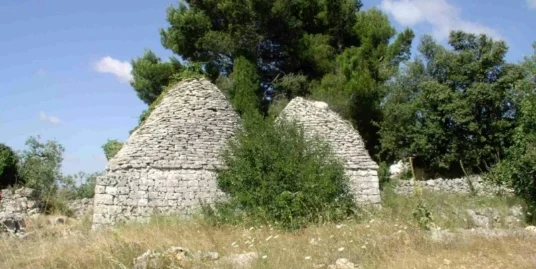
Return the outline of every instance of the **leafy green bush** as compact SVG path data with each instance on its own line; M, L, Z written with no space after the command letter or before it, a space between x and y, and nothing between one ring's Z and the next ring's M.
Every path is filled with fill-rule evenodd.
M122 148L123 144L124 143L117 141L119 140L112 140L108 139L106 143L103 146L102 144L102 149L103 149L107 160L109 160L113 158L119 151Z
M249 217L261 219L277 223L286 228L292 229L302 227L310 223L341 219L352 213L354 208L353 200L349 194L347 181L343 165L335 159L328 145L317 139L306 139L303 129L293 123L282 121L275 123L268 120L263 120L260 116L246 117L244 127L228 145L222 156L223 162L226 168L219 171L217 178L219 187L231 196L231 202L238 206L237 210L247 213Z
M378 173L379 183L380 189L383 189L386 183L390 182L390 177L391 175L389 170L389 166L387 163L383 162L381 162L379 166Z
M17 183L18 173L18 158L14 151L9 147L3 144L0 144L0 190L6 187L11 186Z

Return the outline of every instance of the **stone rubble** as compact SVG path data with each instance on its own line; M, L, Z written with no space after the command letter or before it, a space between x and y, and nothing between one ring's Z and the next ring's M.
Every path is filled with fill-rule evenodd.
M346 169L346 173L350 180L350 188L357 204L380 204L380 198L379 181L377 172L378 166L371 158L368 153L361 137L351 124L336 113L328 108L327 104L320 102L309 101L300 97L296 97L282 111L280 117L291 121L295 121L304 127L306 135L319 137L329 143L335 154L344 164Z
M239 116L232 108L221 91L206 79L189 79L181 82L167 91L161 102L140 127L135 130L117 154L107 165L105 175L98 178L95 190L93 222L93 227L115 224L119 222L131 220L144 220L154 214L172 214L188 216L198 209L200 202L209 204L225 196L217 187L215 170L222 167L219 157L220 150L234 133L239 124Z
M474 188L475 194L481 196L491 196L499 194L509 195L513 195L513 190L502 186L498 186L484 181L481 177L477 176L472 176L474 177L450 179L444 179L440 178L422 181L408 180L400 180L396 182L395 188L395 192L402 195L413 195L415 187L418 183L424 190L435 192L440 192L458 194L468 194L472 193L472 188Z
M31 216L36 216L39 212L40 209L35 199L36 192L32 189L28 188L19 188L21 189L14 190L8 189L0 190L0 198L1 196L0 205L0 238L5 237L13 237L20 238L25 236L26 217Z
M482 228L489 229L495 227L500 224L500 214L498 210L494 208L484 208L480 209L474 209L476 210L468 209L466 211L467 215L469 215L471 223L478 228Z
M339 260L338 258L334 265L330 265L326 268L331 269L362 269L364 268L360 265L356 265L345 258L340 258Z
M410 169L409 164L401 160L396 163L390 166L389 168L390 178L398 178Z
M6 214L25 215L30 216L35 215L40 213L40 209L38 204L35 199L36 193L33 189L27 188L20 188L15 190L8 189L0 190L2 199L0 201L0 211Z
M69 203L68 207L73 213L73 217L76 219L80 219L90 214L92 214L93 210L93 205L94 203L93 199L83 198L85 199L78 199L74 200Z
M133 269L149 269L172 268L191 268L187 265L194 261L213 262L219 260L219 253L215 252L203 252L199 251L193 254L188 249L180 247L173 246L161 253L154 250L148 250L141 255L134 259ZM237 261L237 264L247 264L246 260L248 259L249 255L243 256L237 255L239 256L230 256L229 260L224 261L232 264L236 257L240 257L239 261ZM244 269L249 267L243 267Z

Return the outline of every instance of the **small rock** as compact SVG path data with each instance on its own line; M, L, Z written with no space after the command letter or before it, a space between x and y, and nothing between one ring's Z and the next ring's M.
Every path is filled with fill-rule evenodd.
M472 224L477 227L480 228L484 228L489 229L491 225L491 222L489 217L478 214L473 210L468 209L466 212L469 216Z
M53 222L55 224L66 224L67 222L67 217L63 216L58 216L60 217L56 217Z
M514 205L516 206L512 206L509 210L508 215L516 218L521 219L524 217L524 212L523 207L519 205Z
M533 235L536 235L536 226L527 226L525 229L525 231Z
M513 216L506 216L504 220L505 226L508 228L515 228L520 226L521 220Z
M134 259L134 264L133 269L155 269L160 268L160 261L161 255L158 253L151 250L147 250L147 251L138 257Z
M246 269L251 268L254 262L259 258L259 254L255 252L248 252L250 253L238 254L234 254L219 261L223 263L231 265L232 269Z
M329 264L328 269L362 269L362 266L359 265L357 266L353 263L349 261L350 260L343 258L341 258L337 260L334 265L330 265Z
M198 252L196 255L196 259L207 261L214 261L219 259L219 253L217 252Z
M449 243L453 241L455 237L455 234L446 230L432 229L429 234L429 239L434 242L439 243Z

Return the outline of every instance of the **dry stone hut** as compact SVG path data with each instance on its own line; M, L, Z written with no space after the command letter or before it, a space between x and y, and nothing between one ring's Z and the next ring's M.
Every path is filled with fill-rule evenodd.
M319 136L330 144L336 155L344 162L347 176L349 177L351 191L357 204L378 204L380 200L379 182L377 172L378 166L370 157L359 134L348 122L344 120L336 113L330 110L326 103L309 101L299 97L294 99L285 107L280 116L288 120L294 121L303 126L306 134Z
M173 214L188 215L198 206L200 201L210 203L223 195L217 188L215 177L215 169L219 167L218 157L219 151L238 126L239 118L218 88L205 79L191 79L182 82L167 91L160 103L140 127L133 132L122 148L108 164L104 176L98 177L94 205L93 226L112 225L118 222L133 219L144 219L153 214Z

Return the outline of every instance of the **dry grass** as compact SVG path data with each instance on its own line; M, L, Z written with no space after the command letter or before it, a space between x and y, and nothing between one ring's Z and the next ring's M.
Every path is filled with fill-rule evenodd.
M536 239L529 237L511 237L493 240L477 237L467 238L449 243L436 243L429 240L426 232L418 228L410 216L412 199L393 196L385 198L386 204L383 209L359 220L349 220L342 224L330 224L315 226L296 232L286 232L267 226L252 227L244 226L213 227L200 220L183 221L169 218L156 218L148 224L135 224L104 231L90 232L86 221L60 226L47 227L41 219L31 223L36 231L29 239L0 241L0 268L132 268L133 259L149 249L164 250L172 246L180 246L195 251L217 251L221 256L254 251L267 258L258 260L253 268L323 268L314 266L333 264L338 258L346 258L367 268L536 268ZM439 199L442 203L453 203L449 199L459 200L459 207L492 204L500 207L501 200L481 200L456 196ZM190 268L213 268L212 263L193 263ZM428 201L433 213L437 215L439 206L431 197ZM453 227L461 223L457 220L443 223ZM447 206L440 214L451 214L453 210ZM401 204L392 205L396 200Z

